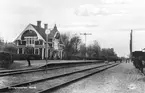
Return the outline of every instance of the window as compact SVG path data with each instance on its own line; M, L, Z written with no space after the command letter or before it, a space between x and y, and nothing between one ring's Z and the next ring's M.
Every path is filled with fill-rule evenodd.
M40 45L40 40L38 41L39 43Z
M38 39L35 37L25 37L26 43L26 45L34 45L36 40Z
M52 48L52 43L49 43L49 47Z
M35 41L33 37L31 40L32 44L36 44L35 43L34 41Z
M22 48L19 48L19 54L22 54Z
M31 43L31 37L30 39L30 45Z
M21 39L20 44L22 44L22 40Z
M30 44L30 39L28 38L26 38L26 44Z
M39 55L39 48L36 48L35 50L35 54Z
M41 40L39 40L41 46L43 43L43 41Z
M35 45L39 45L39 41L35 41Z

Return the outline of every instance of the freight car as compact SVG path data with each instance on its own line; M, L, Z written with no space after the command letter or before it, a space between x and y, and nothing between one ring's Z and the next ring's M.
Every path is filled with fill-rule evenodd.
M139 51L135 51L133 52L132 53L132 57L133 65L136 66L134 67L138 69L144 74L143 68L145 68L145 63L144 65L145 61L145 52Z

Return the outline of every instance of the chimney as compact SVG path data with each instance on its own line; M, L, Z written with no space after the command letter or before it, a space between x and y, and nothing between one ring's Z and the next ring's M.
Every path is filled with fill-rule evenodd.
M41 27L41 21L37 21L37 25L40 29Z
M45 30L48 29L48 24L44 24L44 28Z

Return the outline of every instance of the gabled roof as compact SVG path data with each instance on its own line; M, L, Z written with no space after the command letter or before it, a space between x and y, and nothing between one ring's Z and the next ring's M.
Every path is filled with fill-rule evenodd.
M45 41L46 36L45 33L45 29L41 28L39 28L39 27L32 24L31 24L34 28L43 38Z
M46 41L46 38L45 29L40 27L41 26L32 25L34 24L29 24L25 29L16 39L16 40L13 41L15 42L17 40L21 39L21 37L26 30L27 32L27 29L32 29L36 32L39 37L40 35L40 39L42 39ZM48 36L48 41L50 41L55 38L58 39L60 44L63 44L63 42L61 38L61 36L57 28L56 23L54 27L52 30L51 30L49 35Z
M43 38L45 41L46 39L45 29L34 25L32 24L31 24L36 30ZM56 33L57 32L58 32L56 24L55 24L54 28L51 30L49 36L48 34L48 39L53 39Z

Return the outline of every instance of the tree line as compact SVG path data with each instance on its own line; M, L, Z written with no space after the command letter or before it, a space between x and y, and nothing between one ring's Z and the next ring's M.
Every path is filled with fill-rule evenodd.
M94 43L87 46L86 47L84 42L83 44L81 37L80 39L80 36L76 35L71 35L67 33L65 33L61 35L61 38L64 44L64 58L67 59L71 59L71 57L76 56L82 57L85 58L85 57L92 58L100 59L103 58L107 59L111 57L117 58L117 54L115 52L113 48L101 48L101 47L97 40L95 40L92 42Z
M0 51L2 51L12 53L17 53L17 47L14 43L10 42L4 42L4 41L1 37L0 40Z

